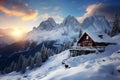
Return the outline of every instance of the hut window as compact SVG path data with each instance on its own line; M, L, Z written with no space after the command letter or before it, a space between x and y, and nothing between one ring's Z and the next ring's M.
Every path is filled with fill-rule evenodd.
M103 39L103 35L97 35L102 39Z
M86 40L90 39L88 38L90 37L86 36Z

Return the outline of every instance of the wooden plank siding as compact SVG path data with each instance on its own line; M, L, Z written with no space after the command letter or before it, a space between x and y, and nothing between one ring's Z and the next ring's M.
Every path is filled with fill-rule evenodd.
M96 50L71 50L73 49L69 50L70 52L70 56L73 57L84 54L95 53L96 53Z
M78 42L78 45L83 46L94 46L94 42L90 36L85 33L80 39Z
M101 42L94 42L92 38L86 33L79 39L78 44L80 46L105 46L109 45L109 43Z

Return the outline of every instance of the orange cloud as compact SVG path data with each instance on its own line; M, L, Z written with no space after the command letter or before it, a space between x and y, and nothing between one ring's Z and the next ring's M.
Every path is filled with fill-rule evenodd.
M23 8L28 8L28 4L26 3L14 3L13 5L12 3L12 8L16 9Z
M5 5L0 5L0 11L6 14L11 16L15 16L19 17L23 20L32 20L36 18L38 14L39 13L35 10L28 8L28 4L12 4L12 9L10 9L4 6ZM22 8L24 9L19 9Z
M38 12L34 10L29 9L31 10L27 11L29 12L27 13L22 16L22 20L31 20L35 19L38 15Z

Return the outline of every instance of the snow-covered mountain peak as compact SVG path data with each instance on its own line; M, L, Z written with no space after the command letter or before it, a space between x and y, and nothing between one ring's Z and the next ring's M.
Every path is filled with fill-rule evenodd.
M72 38L74 38L78 37L79 33L79 32L86 31L90 31L95 32L93 31L100 32L104 32L109 33L111 31L111 27L105 17L106 16L98 15L93 15L85 19L82 24L79 23L76 18L70 15L68 16L67 16L61 24L56 24L53 18L49 18L45 21L42 22L39 26L29 33L28 37L26 38L29 40L37 41L39 44L41 41L50 40L59 40L62 44L62 42L66 41L67 38L68 42L70 39L70 42Z
M78 37L80 30L81 32L81 27L79 22L72 16L68 16L63 22L64 23L58 24L56 24L53 18L49 18L45 21L42 22L42 24L41 22L39 26L30 32L27 38L28 40L32 40L37 42L40 43L41 41L52 40L58 41L58 43L64 43L62 42L72 41L74 37L75 38Z
M95 15L97 14L90 16L93 17L95 19L102 20L103 19L104 21L105 17L104 15Z
M52 30L55 26L56 28L56 23L53 18L49 17L51 18L49 18L45 21L41 22L39 26L38 25L38 29L45 30Z
M74 16L68 15L70 16L67 16L64 20L62 24L62 26L75 26L80 25L80 24Z
M75 19L75 17L71 15L69 15L65 18L68 19Z
M107 33L109 33L110 32L112 28L109 23L105 17L106 16L100 15L93 15L89 17L88 17L84 20L82 24L82 28L85 29L96 31L103 31Z
M48 21L52 23L52 24L56 24L55 20L51 17L50 17L46 20Z

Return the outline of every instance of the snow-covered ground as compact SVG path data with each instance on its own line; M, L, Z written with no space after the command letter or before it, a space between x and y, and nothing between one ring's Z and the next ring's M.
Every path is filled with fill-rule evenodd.
M111 38L119 44L120 44L120 34L117 35L113 37Z
M19 73L13 72L9 74L5 75L1 75L0 78L0 80L19 80L17 79L26 80L35 80L33 79L38 80L40 80L44 77L46 76L51 72L58 69L63 68L62 64L61 66L63 60L67 58L69 55L69 50L67 50L57 55L55 55L49 58L40 68L34 69L30 71L28 71L24 74L23 75ZM26 74L27 76L25 79Z
M54 71L46 77L41 80L120 80L120 71L119 73L120 67L120 52L119 54L115 53L114 54L108 57L104 57L99 59L92 59L88 58L88 59L86 62L87 57L86 59L85 56L78 57L74 59L73 58L71 62L68 62L72 65L75 64L74 67L73 67L69 69L63 69L65 68L58 69ZM83 60L80 59L82 58ZM81 60L82 62L79 61ZM89 55L88 57L90 57Z
M120 46L118 45L119 46L115 45L117 46L110 46L106 47L106 51L102 53L96 54L92 53L94 54L83 55L75 57L72 57L68 59L67 58L69 57L69 50L64 51L59 54L52 56L39 68L31 70L30 72L29 70L24 74L22 74L14 72L4 75L0 75L0 80L81 80L79 79L84 80L120 80L120 51L117 50L120 50ZM62 63L62 62L65 58L66 59L65 64L69 65L71 68L66 69Z
M42 80L81 80L79 79L84 80L120 80L120 72L117 71L120 69L120 52L115 52L114 53L115 49L119 48L120 50L120 47L114 47L116 48L112 49L113 47L114 46L109 46L105 49L107 49L106 52L105 52L98 54L93 54L83 55L75 57L73 57L69 59L66 62L65 60L65 64L70 65L68 66L72 68L66 69L63 67L64 68L60 68L54 71L47 76L41 79ZM110 50L111 47L112 50Z

